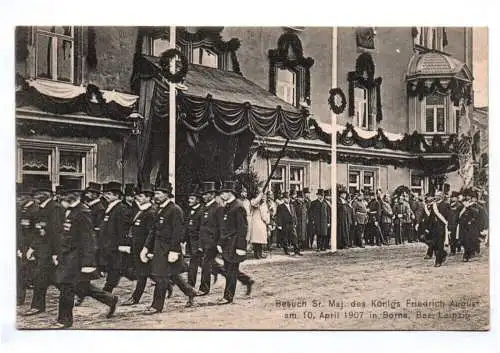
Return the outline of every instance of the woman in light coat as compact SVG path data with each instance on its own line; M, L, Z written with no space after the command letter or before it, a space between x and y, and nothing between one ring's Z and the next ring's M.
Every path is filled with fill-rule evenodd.
M263 194L262 190L259 190L258 195L250 201L251 211L250 241L253 249L255 258L266 258L263 254L263 245L267 244L268 230L268 226L271 222L269 209L268 207L266 195Z

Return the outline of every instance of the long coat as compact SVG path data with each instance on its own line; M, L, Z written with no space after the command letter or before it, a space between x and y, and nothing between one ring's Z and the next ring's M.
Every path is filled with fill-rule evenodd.
M251 207L251 213L250 238L250 242L256 244L267 244L267 225L270 224L270 213L268 207L267 202L261 203L262 195L258 195L258 196L250 201Z
M54 265L52 259L52 255L56 255L59 248L59 243L60 237L63 231L64 211L63 207L54 200L50 200L43 208L41 205L35 218L35 231L30 247L34 249L35 263L35 267L33 275L35 285L38 283L43 284L54 281L53 275Z
M25 203L18 209L17 216L17 250L20 250L22 254L21 258L17 257L18 275L22 277L26 282L32 283L34 269L37 265L32 261L28 261L26 258L26 252L32 242L34 237L38 232L35 228L36 218L38 211L38 206L33 200Z
M442 241L446 242L447 239L448 223L450 215L450 211L449 204L445 202L439 202L429 206L430 214L427 220L426 225L429 234L431 239L434 244L438 244Z
M206 250L215 248L219 240L221 231L221 225L223 209L218 203L214 201L209 206L203 206L201 219L200 222L200 244L203 249Z
M193 255L201 248L200 234L200 230L201 222L203 215L203 208L200 203L196 209L191 208L189 209L185 218L185 235L182 240L187 242L191 248L190 250Z
M131 252L135 269L135 276L149 276L151 269L150 263L143 263L140 259L140 253L152 228L155 216L153 208L150 206L142 210L138 209L131 220L131 225L129 230L129 234L132 239L132 250Z
M481 217L478 208L471 206L462 209L459 214L458 219L457 235L464 247L465 251L472 251L476 247L479 240L480 231L481 225Z
M97 236L100 230L100 226L103 220L105 211L106 209L100 199L98 199L99 201L93 204L89 205L88 206L90 210L91 214L91 219L93 226L93 228L96 233Z
M247 217L245 209L241 201L235 199L224 206L222 217L222 221L221 236L219 240L219 244L222 248L222 256L224 260L230 263L240 263L246 259L246 255L238 255L235 249L246 250L247 246L246 236L248 229Z
M304 201L297 199L292 203L294 207L297 218L297 236L299 240L304 241L305 241L307 235L307 231L308 213L307 205Z
M123 255L118 250L118 246L131 246L132 244L131 240L128 236L128 229L127 225L129 224L128 213L123 203L119 202L110 210L105 213L100 226L100 230L98 240L99 257L98 262L100 267L107 272L113 270L121 271L123 266Z
M312 201L309 211L309 218L312 223L312 227L313 231L316 235L323 236L328 236L328 225L330 222L328 215L327 205L325 201L321 201L317 200Z
M81 267L95 267L95 241L93 235L93 227L91 219L91 213L89 209L85 207L80 203L72 209L68 209L67 216L64 220L57 256L58 264L56 267L56 274L55 279L56 283L67 283L76 284L87 275L81 273Z
M350 218L349 214L350 210L349 211L349 206L346 200L339 198L337 200L337 243L338 248L343 248L347 246L349 241L350 229L351 226L349 218Z
M161 278L167 277L185 272L186 267L182 253L181 246L181 242L184 232L184 217L182 209L171 200L166 206L159 208L155 216L152 230L145 241L145 247L154 254L151 265L151 275ZM169 252L175 252L179 254L177 261L172 263L168 262L168 258Z
M393 213L391 206L388 202L382 200L381 203L382 208L381 209L381 218L380 223L386 223L384 224L390 223L388 224L392 223Z

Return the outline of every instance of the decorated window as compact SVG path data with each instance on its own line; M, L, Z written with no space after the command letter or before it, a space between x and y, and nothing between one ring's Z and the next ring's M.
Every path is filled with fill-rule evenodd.
M375 182L376 170L365 170L349 169L349 179L348 186L350 194L354 194L358 190L365 192L375 191Z
M81 145L56 143L34 140L19 139L18 144L18 166L17 181L28 187L35 187L41 183L51 183L54 190L56 185L61 185L67 188L78 189L84 187L88 180L93 180L95 176L95 159L96 147L93 145Z
M292 105L296 105L296 73L288 69L277 69L276 95L285 101Z
M306 184L307 174L307 163L287 162L280 162L280 164L275 171L270 181L271 185L271 190L275 191L279 189L281 191L290 191L294 190L295 191L302 190ZM270 166L274 165L274 161L270 161Z
M269 91L287 102L297 107L301 101L307 101L310 97L310 69L314 63L314 59L304 57L303 49L300 39L295 31L289 29L278 38L277 48L269 50L270 69L269 74Z
M419 174L414 172L411 172L411 179L410 184L411 182L411 187L410 189L412 193L418 193L416 194L421 195L425 194L425 176Z
M443 51L447 43L447 37L445 28L441 27L413 27L414 44L429 49Z
M68 26L50 26L45 27L36 27L35 48L35 77L59 81L69 82L74 83L74 77L75 54L74 45L74 27Z
M425 103L425 112L424 131L427 133L446 133L447 129L446 118L446 101L445 96L437 94L426 96Z
M368 128L374 124L369 124L370 115L369 112L368 94L368 90L360 86L354 88L354 103L355 107L354 120L354 125L364 129L370 129Z
M214 68L218 68L218 54L213 51L206 48L201 47L199 48L194 48L193 51L193 63L205 66Z

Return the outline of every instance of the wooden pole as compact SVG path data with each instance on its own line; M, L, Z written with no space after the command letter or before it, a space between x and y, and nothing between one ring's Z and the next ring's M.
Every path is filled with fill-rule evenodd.
M169 86L169 168L168 166L169 181L172 185L173 191L174 196L175 194L175 174L176 168L175 164L176 150L176 85L170 81ZM176 46L176 26L170 26L170 48L175 50ZM176 68L176 61L174 57L170 63L170 72L175 72Z
M337 181L336 158L336 116L331 109L332 136L332 142L331 171L331 187L332 191L331 210L332 208L331 217L331 238L330 242L331 246L330 252L337 252L337 238L336 234L337 230L337 186L336 188ZM338 28L333 26L332 31L332 88L337 88L337 68L338 52L337 50L338 42L337 34Z

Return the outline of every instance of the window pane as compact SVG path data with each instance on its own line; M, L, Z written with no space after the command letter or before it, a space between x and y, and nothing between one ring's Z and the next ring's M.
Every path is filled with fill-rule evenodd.
M155 38L157 39L153 39L152 51L151 55L159 57L164 52L170 48L170 42L168 39L160 38Z
M68 152L61 151L60 156L60 172L78 173L82 173L82 160L84 155L80 153Z
M38 26L37 29L61 35L72 36L72 27L70 26Z
M364 172L363 178L363 182L365 186L373 186L373 173L371 172Z
M50 151L36 150L23 150L23 154L22 171L38 171L49 172L49 161Z
M440 132L445 132L445 119L444 108L437 108L437 131Z
M65 176L60 176L59 180L60 186L61 184L64 188L73 189L81 189L82 187L82 183L83 177Z
M426 108L426 132L434 132L434 108Z
M46 185L50 184L50 179L49 175L38 175L27 174L23 175L23 186L29 188L35 188L40 186L41 185Z
M73 41L58 39L58 46L57 51L58 55L57 70L57 78L58 80L71 82L72 77L73 63Z
M37 68L37 77L48 78L52 78L52 72L51 67L52 59L52 43L53 39L51 37L39 34L37 36L36 52Z
M358 178L359 174L355 172L350 172L349 175L349 183L352 184L357 184L358 182Z
M277 69L277 81L276 85L277 89L277 94L280 98L293 105L295 104L295 73L289 70L285 69Z
M302 181L302 168L292 167L290 169L290 181Z

